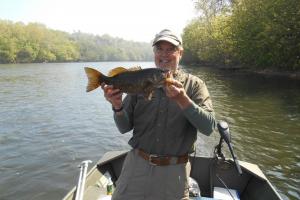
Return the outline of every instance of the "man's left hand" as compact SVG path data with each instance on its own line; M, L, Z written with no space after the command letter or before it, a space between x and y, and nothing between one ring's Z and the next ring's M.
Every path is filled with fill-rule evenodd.
M182 84L178 81L173 79L172 84L169 84L165 87L166 95L167 96L177 102L179 106L183 109L187 107L191 104L191 100L187 95L184 89Z

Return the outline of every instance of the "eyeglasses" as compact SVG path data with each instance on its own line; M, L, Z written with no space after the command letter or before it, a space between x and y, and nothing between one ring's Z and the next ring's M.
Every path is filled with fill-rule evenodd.
M178 51L178 49L176 47L164 49L160 47L155 47L154 50L155 53L161 55L165 54L170 55L172 55Z

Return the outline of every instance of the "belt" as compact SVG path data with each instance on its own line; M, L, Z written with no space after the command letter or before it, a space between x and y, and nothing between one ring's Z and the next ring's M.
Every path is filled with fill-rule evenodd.
M178 164L187 163L188 161L188 155L176 156L169 156L153 154L149 154L139 149L138 150L137 149L139 157L140 156L147 161L149 161L149 164L157 166L165 166L173 164Z

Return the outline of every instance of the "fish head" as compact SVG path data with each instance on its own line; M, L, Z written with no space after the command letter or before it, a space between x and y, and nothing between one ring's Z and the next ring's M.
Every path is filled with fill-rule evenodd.
M166 69L162 69L158 68L157 69L156 73L153 73L152 75L152 79L153 83L157 86L155 87L161 87L165 85L167 79L170 78L171 75L170 70Z

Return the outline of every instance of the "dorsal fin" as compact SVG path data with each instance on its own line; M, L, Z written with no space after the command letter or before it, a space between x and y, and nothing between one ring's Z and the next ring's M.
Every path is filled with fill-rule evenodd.
M138 71L142 69L141 66L136 66L128 68L128 71Z
M111 77L116 76L118 74L123 73L129 70L125 69L127 68L121 67L117 67L109 71L108 76Z

